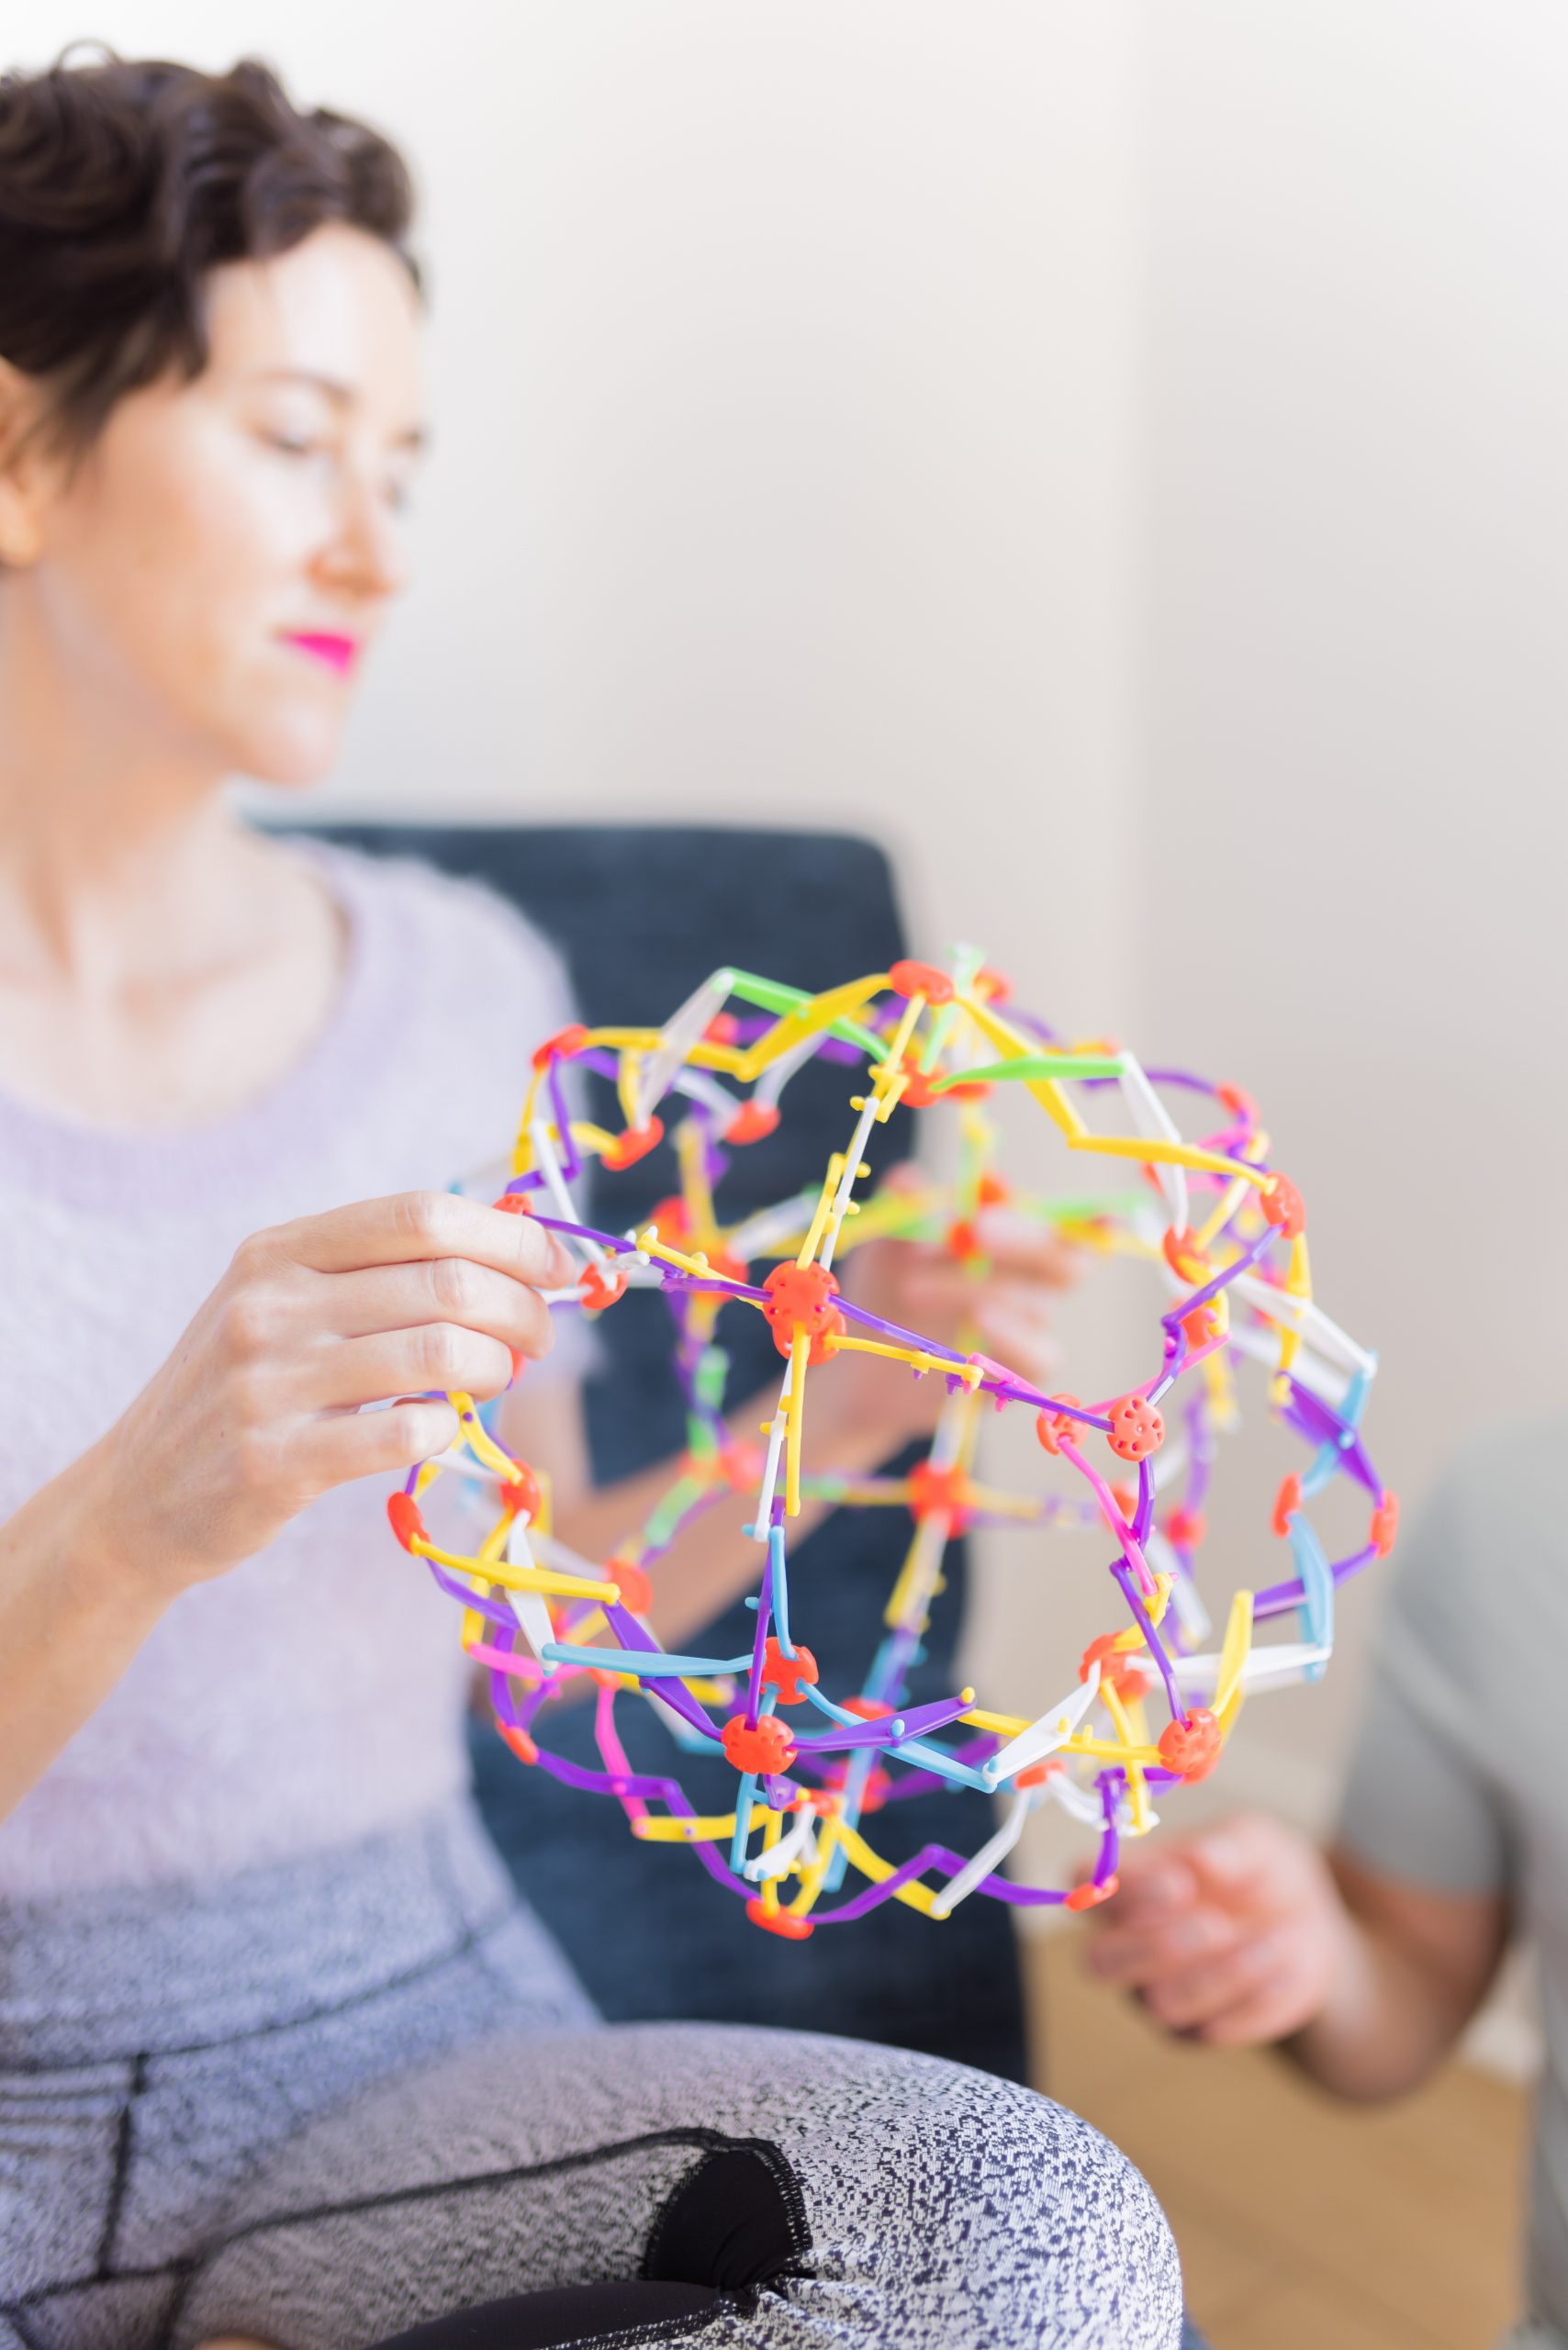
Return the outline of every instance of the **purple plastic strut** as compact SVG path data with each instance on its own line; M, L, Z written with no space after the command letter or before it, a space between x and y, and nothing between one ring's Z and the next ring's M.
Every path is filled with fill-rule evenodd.
M1119 1559L1111 1565L1111 1572L1124 1594L1137 1628L1143 1636L1163 1681L1173 1716L1184 1718L1186 1711L1169 1656L1156 1628L1143 1610L1131 1570L1124 1557Z
M546 1084L563 1154L561 1172L565 1181L574 1181L581 1172L582 1159L573 1135L569 1114L562 1085L558 1063L553 1060L548 1069Z

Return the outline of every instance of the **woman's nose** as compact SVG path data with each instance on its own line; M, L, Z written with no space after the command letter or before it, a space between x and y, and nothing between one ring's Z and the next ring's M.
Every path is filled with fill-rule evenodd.
M400 592L408 584L409 565L403 532L397 515L387 508L384 494L367 485L347 485L336 528L318 554L316 567L322 579L335 588L368 599L381 599Z

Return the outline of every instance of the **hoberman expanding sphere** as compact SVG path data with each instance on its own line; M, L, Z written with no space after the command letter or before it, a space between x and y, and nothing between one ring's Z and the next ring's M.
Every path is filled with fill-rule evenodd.
M678 1479L645 1525L601 1565L577 1558L549 1533L548 1481L503 1449L466 1395L453 1395L463 1433L450 1453L418 1469L387 1505L397 1536L464 1605L463 1645L488 1671L497 1727L516 1755L576 1786L619 1799L637 1838L687 1845L758 1925L795 1940L895 1898L937 1919L976 1891L1017 1905L1092 1906L1114 1892L1119 1842L1156 1825L1150 1791L1209 1773L1249 1690L1321 1675L1331 1651L1336 1585L1392 1547L1397 1504L1382 1489L1359 1432L1375 1362L1314 1304L1300 1193L1267 1163L1268 1142L1248 1096L1103 1044L1065 1045L1035 1018L1001 1010L1007 986L967 951L946 971L912 960L814 997L730 969L718 970L661 1028L567 1028L537 1049L504 1204L536 1212L579 1256L581 1279L558 1301L602 1312L634 1284L660 1287L676 1316L690 1436ZM874 1235L942 1236L959 1258L975 1254L977 1212L1003 1196L980 1099L1000 1083L1023 1085L1070 1148L1136 1162L1148 1189L1031 1210L1091 1248L1147 1259L1168 1293L1156 1363L1137 1385L1097 1404L1042 1393L986 1355L956 1353L865 1312L841 1293L832 1268L844 1250ZM1031 1721L984 1709L968 1688L933 1704L904 1702L947 1542L966 1527L1001 1523L1105 1527L1124 1621L1090 1643L1070 1692ZM885 1613L886 1633L859 1685L830 1690L791 1622L787 1526L813 1490L846 1506L902 1502L913 1535ZM1233 1419L1232 1369L1246 1357L1267 1366L1271 1410L1311 1450L1280 1491L1272 1525L1289 1548L1292 1572L1262 1591L1235 1593L1217 1648L1193 1576L1215 1434ZM928 1456L906 1480L812 1481L803 1473L811 1367L851 1348L946 1379L948 1394ZM652 1571L697 1516L729 1492L756 1486L759 1579L750 1655L667 1654L647 1627ZM853 1068L848 1148L830 1159L822 1188L724 1227L714 1203L727 1152L773 1134L790 1076L817 1054ZM957 1106L963 1148L951 1192L854 1197L872 1131L900 1103ZM969 1857L933 1843L896 1868L879 1854L865 1824L876 1809L948 1782L1008 1800L1001 1823ZM731 1443L721 1412L728 1360L712 1336L720 1306L735 1299L766 1315L785 1367L764 1456ZM588 1154L622 1170L655 1147L672 1098L682 1191L643 1228L616 1237L580 1222L570 1192ZM973 1481L974 1449L984 1398L1035 1412L1040 1444L1082 1481L1073 1499L1012 1497ZM616 1703L629 1695L655 1707L682 1751L723 1754L735 1774L733 1809L700 1817L676 1777L633 1774L615 1726ZM1098 1834L1092 1876L1070 1889L1020 1885L998 1873L1033 1807L1049 1800ZM419 1496L447 1465L493 1485L499 1515L473 1556L439 1547L426 1533ZM548 1704L566 1681L588 1673L596 1679L597 1772L547 1751ZM1305 1505L1338 1475L1362 1487L1372 1504L1365 1543L1331 1562ZM614 1080L625 1125L614 1135L571 1114L562 1069L573 1063ZM1073 1098L1114 1088L1127 1132L1092 1133ZM1212 1131L1185 1141L1156 1089L1193 1098ZM1292 1637L1255 1645L1258 1624L1285 1617ZM865 1884L836 1899L852 1870Z

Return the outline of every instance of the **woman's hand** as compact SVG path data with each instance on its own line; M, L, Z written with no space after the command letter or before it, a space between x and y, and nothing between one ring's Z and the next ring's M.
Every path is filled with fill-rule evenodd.
M220 1573L258 1550L318 1494L357 1477L398 1472L444 1449L457 1431L453 1406L422 1392L456 1389L487 1399L509 1386L520 1358L541 1359L554 1343L549 1313L538 1289L569 1284L574 1270L561 1243L536 1223L450 1193L413 1192L366 1202L260 1232L246 1240L160 1371L72 1474L104 1553L164 1596ZM396 1398L386 1411L361 1414L359 1406Z
M1173 2032L1221 2046L1271 2042L1296 2032L1323 2013L1353 1969L1359 1936L1324 1857L1307 1839L1266 1815L1246 1815L1174 1845L1160 1838L1149 1851L1126 1855L1118 1894L1092 1915L1085 1964L1096 1978L1133 1991L1154 2017Z
M1060 1359L1050 1331L1055 1297L1077 1279L1078 1254L1044 1226L1003 1206L981 1210L973 1225L983 1273L940 1246L896 1239L876 1239L851 1252L845 1260L844 1292L853 1304L943 1347L983 1351L1036 1385L1048 1386ZM833 1412L842 1425L878 1433L889 1452L934 1428L948 1391L939 1372L917 1379L905 1367L880 1358L848 1354L835 1358L830 1382L813 1373L812 1391L824 1402L831 1385ZM886 1178L882 1188L913 1192L924 1188L924 1179L913 1168L898 1168Z

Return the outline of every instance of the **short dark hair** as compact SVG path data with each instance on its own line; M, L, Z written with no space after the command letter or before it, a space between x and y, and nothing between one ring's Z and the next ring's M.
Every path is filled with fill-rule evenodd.
M283 253L329 221L353 225L386 242L420 283L407 242L414 205L408 166L389 140L359 121L325 109L297 110L272 69L251 58L217 75L163 61L126 61L99 50L88 62L71 63L72 50L42 73L0 74L0 357L48 386L47 429L60 445L78 453L94 440L119 398L175 369L194 379L209 359L203 292L207 273L222 263Z

